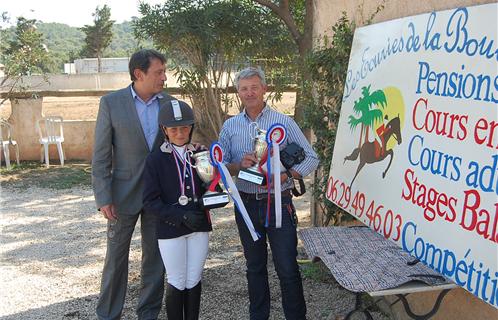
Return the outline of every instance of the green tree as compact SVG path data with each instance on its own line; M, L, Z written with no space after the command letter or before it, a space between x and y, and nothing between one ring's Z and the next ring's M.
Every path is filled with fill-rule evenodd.
M98 5L92 16L94 17L94 25L86 25L80 29L85 33L85 45L83 49L84 54L93 57L97 57L98 72L101 72L101 60L104 50L111 44L113 36L112 28L115 21L110 19L111 13L110 9L106 4L100 9Z
M50 52L51 63L48 67L48 71L51 73L61 73L64 69L64 63L69 63L80 57L81 48L84 41L84 34L80 29L60 23L38 23L37 25L38 29L44 36L46 44Z
M74 62L75 59L84 58L86 54L82 49L82 43L84 43L85 33L79 28L73 27L60 23L37 23L38 30L44 35L45 41L50 53L51 64L47 66L50 73L61 73L65 63ZM140 42L134 35L131 21L125 21L119 24L114 24L112 28L113 34L112 42L103 53L103 57L128 57L139 48L144 47L152 47L152 41L146 41Z
M18 16L14 32L9 34L6 29L0 29L0 60L4 65L4 76L0 83L0 89L7 92L0 104L11 97L17 92L18 93L28 89L22 80L22 76L31 75L37 73L44 73L49 59L43 36L37 29L35 24L37 20L30 20ZM3 21L7 22L8 18L5 13L2 16Z
M263 6L268 8L283 22L291 36L299 52L298 66L298 70L300 77L300 81L297 94L295 109L295 120L299 123L303 123L304 117L304 110L305 102L309 99L302 94L311 93L310 86L311 75L305 64L307 56L312 52L313 46L313 23L314 7L313 0L281 0L277 1L265 0L252 0ZM309 139L309 133L306 133Z
M344 216L344 211L325 198L325 192L327 185L336 137L336 131L340 114L343 93L355 25L344 14L332 28L332 38L326 37L319 39L316 49L307 57L307 66L311 73L311 78L313 82L315 93L314 97L309 97L305 109L305 117L306 123L314 132L316 139L313 145L320 159L320 165L314 180L313 193L315 203L319 210L325 214L325 221L313 221L317 225L340 224ZM346 215L349 219L351 216Z
M152 37L155 45L162 50L167 52L180 83L193 104L196 115L200 122L196 129L209 142L216 138L231 105L241 106L238 100L229 95L227 88L233 83L233 72L249 64L254 60L264 58L269 61L285 60L294 53L291 40L279 21L271 16L266 8L255 6L249 0L208 0L204 1L170 0L161 5L152 6L141 2L139 10L143 17L135 21L135 32L139 38Z
M313 22L314 6L312 0L280 0L276 2L268 0L252 0L255 2L270 9L280 18L287 28L298 48L299 53L302 60L304 63L304 58L311 52L313 44L312 40Z
M312 53L307 57L306 62L307 67L310 72L315 94L306 101L305 114L306 125L310 127L315 134L316 140L313 145L320 159L319 169L316 173L313 188L313 194L315 201L315 209L324 213L325 221L312 221L316 225L327 225L331 223L335 225L340 225L342 220L352 219L352 216L325 198L333 153L341 107L354 31L356 24L348 19L344 11L342 16L331 28L332 37L321 37L317 39L317 44ZM370 93L370 88L364 88L362 92L364 98L359 99L355 107L360 116L355 122L357 124L374 122L381 110L375 107L385 105L385 100L379 92ZM365 22L359 22L363 25L369 25L373 19L384 7L384 0ZM375 109L369 109L373 104ZM364 118L361 110L366 114ZM360 5L359 10L363 10Z
M114 24L113 31L115 35L107 53L106 54L106 57L129 57L135 52L139 49L144 48L149 48L153 46L152 41L149 40L139 39L135 36L133 28L133 20L137 18L132 16L132 21L125 21L120 24Z

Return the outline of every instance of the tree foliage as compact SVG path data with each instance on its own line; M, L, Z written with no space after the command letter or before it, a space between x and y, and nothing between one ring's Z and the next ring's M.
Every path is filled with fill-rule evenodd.
M313 17L314 11L313 0L281 0L277 1L265 0L252 0L255 2L270 9L280 18L287 28L298 48L301 58L305 58L307 54L311 53L313 42L312 44Z
M122 23L113 25L113 30L114 36L112 41L109 47L104 53L104 57L129 57L136 51L141 48L152 48L152 41L145 39L137 39L134 34L133 25L133 21L125 21Z
M106 4L101 8L97 7L95 11L92 15L94 18L94 25L86 25L80 29L85 33L85 46L83 47L82 56L96 57L98 62L98 72L101 72L101 60L104 51L111 43L113 36L112 28L115 21L110 19L111 13L110 9Z
M312 129L316 137L314 147L320 159L320 166L314 182L313 195L326 217L325 226L331 221L337 225L343 220L344 211L329 201L325 199L325 192L332 158L344 87L355 25L344 14L332 28L332 39L322 38L319 45L306 61L314 86L315 95L307 101L305 111L306 125Z
M141 2L139 9L142 17L135 21L135 30L138 37L143 38L151 37L157 47L166 52L173 63L172 67L176 72L179 82L193 103L197 118L200 122L196 129L206 138L206 142L216 139L230 107L234 105L240 106L237 100L228 95L227 87L233 83L233 72L242 67L250 64L253 59L261 62L264 57L264 62L289 61L288 57L295 55L291 40L279 21L265 8L253 5L251 1L241 0L208 0L204 1L170 0L161 5L152 6ZM266 67L272 64L267 62ZM271 74L267 68L266 73Z
M48 59L48 55L43 36L37 29L35 25L36 20L31 20L20 17L17 20L14 32L9 34L6 30L0 28L0 60L4 65L4 76L0 83L0 90L7 91L11 94L15 92L24 91L28 88L22 83L22 76L45 72ZM8 19L4 14L3 19ZM2 102L9 98L7 96Z
M344 11L341 17L332 28L332 38L324 37L320 39L312 54L308 55L306 64L310 74L314 92L313 97L308 97L305 110L305 124L314 131L316 138L314 146L320 160L320 165L315 178L313 192L316 203L325 215L326 219L323 224L327 225L331 222L336 225L340 224L343 219L352 219L352 216L325 198L325 192L327 185L333 153L342 100L353 37L356 24L348 19ZM371 119L379 118L374 110L371 114L370 105L385 105L385 97L380 93L376 92L370 93L368 87L363 90L363 98L358 101L355 107L361 115L365 114L364 123L370 123ZM368 25L380 11L384 9L385 1L382 2L364 23L359 23ZM363 10L362 5L358 9Z
M85 34L78 28L59 23L49 23L37 22L38 29L44 36L47 47L50 53L51 64L47 65L48 72L53 73L61 73L64 69L64 63L71 63L76 59L85 58L82 48L82 42L84 44ZM139 48L144 47L152 47L152 42L148 40L141 41L135 38L132 27L132 21L125 21L122 23L113 25L112 30L114 35L110 45L102 52L102 57L128 57ZM11 29L7 31L13 32Z
M299 123L304 123L304 110L305 102L311 97L305 97L311 93L309 80L310 76L305 64L307 56L312 52L313 46L313 25L314 7L313 0L281 0L277 1L265 0L252 0L255 2L271 10L281 21L284 24L292 38L299 53L299 58L296 62L299 76L297 97L295 107L295 120ZM309 133L304 134L309 138Z
M50 62L47 66L47 71L50 73L59 73L63 71L64 63L72 62L71 58L79 58L79 53L81 50L84 39L84 33L77 28L68 26L60 23L42 23L38 22L37 25L39 31L44 35L45 43L50 53Z

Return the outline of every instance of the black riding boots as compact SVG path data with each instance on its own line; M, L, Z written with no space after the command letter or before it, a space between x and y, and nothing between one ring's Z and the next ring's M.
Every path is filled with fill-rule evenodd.
M166 305L168 320L198 320L199 316L200 307L201 287L201 281L196 286L190 289L180 290L176 288L169 283L167 287L166 298Z
M197 320L199 317L200 308L201 290L201 281L197 285L190 289L185 289L184 302L184 308L185 320Z
M166 308L168 320L184 320L183 313L183 306L184 296L185 290L180 290L168 283L166 291Z

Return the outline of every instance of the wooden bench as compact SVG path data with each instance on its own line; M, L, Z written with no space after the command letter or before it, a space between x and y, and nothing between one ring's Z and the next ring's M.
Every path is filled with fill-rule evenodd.
M346 320L356 313L363 313L367 319L372 319L369 309L370 306L366 306L362 298L365 293L374 298L374 304L378 303L381 299L375 299L375 297L394 295L398 298L392 305L400 301L403 305L408 316L414 319L429 319L437 312L446 294L453 288L458 287L435 271L419 262L392 242L364 226L355 226L351 227L328 227L304 229L299 231L299 236L303 241L306 252L313 261L321 260L327 266L338 283L347 290L356 293L356 299L355 308L346 316ZM406 296L412 293L441 290L431 310L421 315L415 313L411 309Z

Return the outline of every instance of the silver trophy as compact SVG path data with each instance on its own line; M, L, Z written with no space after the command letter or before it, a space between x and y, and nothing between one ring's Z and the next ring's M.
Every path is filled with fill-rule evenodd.
M266 137L267 131L263 130L258 127L257 123L254 122L250 125L252 129L251 132L251 137L253 141L253 146L254 152L258 162L251 167L246 169L242 169L239 171L238 178L247 181L260 185L264 184L265 176L259 167L262 159L267 150L267 146Z
M210 155L209 151L202 151L191 155L191 157L194 161L195 165L191 164L191 166L195 168L199 176L204 183L209 184L215 177L215 170L214 166L210 163ZM215 190L209 190L204 193L200 200L201 207L205 209L209 209L218 208L226 206L229 202L229 195L225 192L219 192Z

